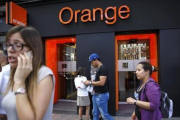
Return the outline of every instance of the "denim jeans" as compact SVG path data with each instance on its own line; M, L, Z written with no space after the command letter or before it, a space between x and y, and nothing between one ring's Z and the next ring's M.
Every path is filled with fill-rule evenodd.
M105 120L115 120L109 115L108 111L108 107L109 93L107 92L108 93L98 94L93 95L92 99L93 103L93 113L92 111L93 116L93 120L99 120L99 114L101 114L102 118Z

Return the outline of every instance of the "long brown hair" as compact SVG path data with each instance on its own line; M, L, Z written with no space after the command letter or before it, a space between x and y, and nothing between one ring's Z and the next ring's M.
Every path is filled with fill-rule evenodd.
M27 91L27 95L35 114L34 105L32 103L33 96L37 86L38 72L40 68L43 64L43 52L42 41L39 33L32 27L16 26L12 28L8 31L8 32L6 36L6 41L4 42L8 42L9 38L14 34L16 33L20 33L21 36L24 41L29 47L33 54L32 66L33 68L32 72L30 73L25 82L26 89ZM11 68L9 83L8 87L7 88L6 93L13 88L14 82L14 76L16 69L17 68Z

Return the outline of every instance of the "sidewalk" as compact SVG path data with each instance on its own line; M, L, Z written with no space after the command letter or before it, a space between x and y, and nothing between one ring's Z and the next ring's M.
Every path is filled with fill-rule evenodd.
M54 114L52 118L52 120L79 120L78 115L66 114ZM116 120L131 120L131 117L127 116L114 116L112 117ZM161 119L164 120L180 120L180 118L169 118L167 119ZM84 120L86 119L84 117L86 116L83 116Z
M79 120L78 115L66 114L54 114L52 118L54 119L52 120ZM116 120L131 120L131 118L126 116L114 116L112 117ZM85 116L83 116L84 120L85 120Z
M79 120L77 113L77 108L76 101L71 100L68 102L60 101L55 104L54 105L53 112L54 114L52 116L52 120ZM120 110L115 114L117 115L112 117L116 120L131 120L131 115L134 110L134 106L132 105L126 105L120 104L119 106ZM176 118L162 119L163 120L180 120L180 117ZM84 120L85 120L85 116L83 116Z

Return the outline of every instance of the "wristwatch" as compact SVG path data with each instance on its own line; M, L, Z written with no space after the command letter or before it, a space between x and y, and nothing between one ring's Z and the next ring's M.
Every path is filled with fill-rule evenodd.
M136 105L137 100L134 100L134 104Z
M93 84L91 83L93 82L89 82L89 85Z
M25 94L26 93L26 89L24 88L18 88L20 89L16 89L18 90L14 92L15 95L20 94Z

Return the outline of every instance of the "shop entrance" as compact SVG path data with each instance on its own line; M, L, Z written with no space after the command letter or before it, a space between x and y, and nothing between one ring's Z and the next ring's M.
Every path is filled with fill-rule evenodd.
M136 77L135 73L137 64L142 61L146 61L151 63L153 65L157 66L157 41L156 34L139 34L137 35L120 35L116 36L116 84L116 95L118 96L116 99L117 107L116 105L116 110L118 110L119 104L120 103L126 104L126 101L127 97L134 97L134 92L137 88L139 86L140 82ZM153 73L152 77L156 80L158 80L158 73Z
M76 100L77 98L76 89L74 83L75 74L76 70L76 54L75 52L76 48L75 43L71 43L72 42L68 43L60 44L57 45L58 51L58 72L60 83L60 89L61 93L59 97L59 98L64 99Z
M46 49L46 65L50 68L51 68L54 74L55 74L56 80L55 89L54 102L56 102L59 100L57 99L70 100L76 100L77 98L77 94L76 89L74 84L74 80L76 68L76 39L74 38L54 38L52 39L47 39L45 43Z
M135 74L137 64L142 61L145 61L150 62L149 49L149 40L143 40L132 39L128 40L124 40L126 41L120 40L118 42L118 63L119 89L119 102L126 102L126 98L129 97L133 97L134 93L134 92L137 88L137 85L138 87L140 83L139 79L138 81Z

